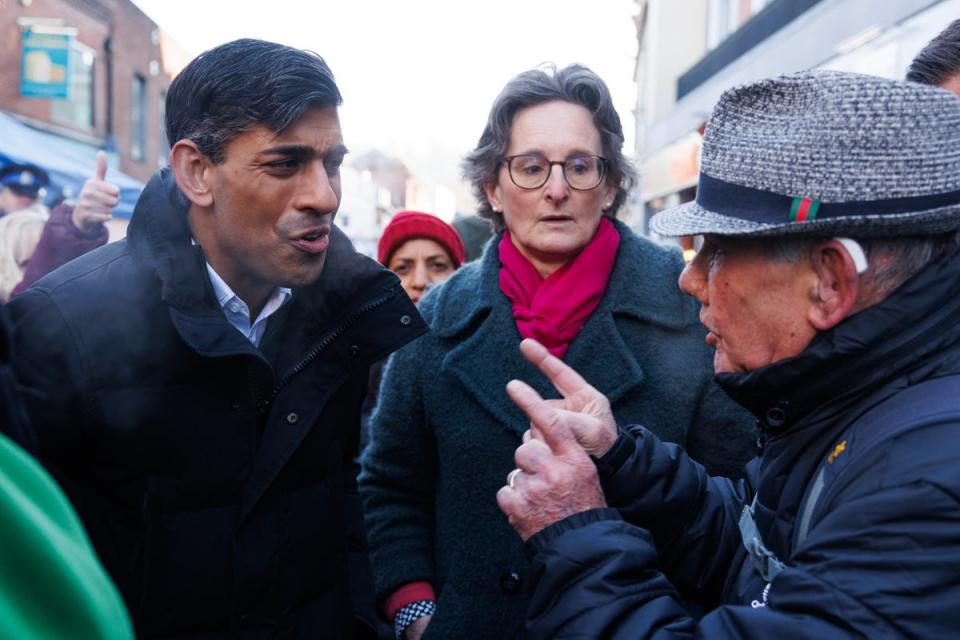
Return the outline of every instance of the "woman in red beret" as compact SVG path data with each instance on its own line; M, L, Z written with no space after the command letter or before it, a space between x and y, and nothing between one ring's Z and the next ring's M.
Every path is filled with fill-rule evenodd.
M465 261L465 250L460 236L455 228L432 214L414 211L401 211L396 214L385 228L378 244L378 261L397 274L405 291L416 305L431 287L445 281ZM385 361L379 361L371 367L367 395L361 408L361 449L369 441L370 419L377 402Z
M455 228L431 214L413 211L402 211L396 214L384 230L378 245L378 258L381 263L398 275L405 290L415 304L430 287L446 280L464 261L464 246Z

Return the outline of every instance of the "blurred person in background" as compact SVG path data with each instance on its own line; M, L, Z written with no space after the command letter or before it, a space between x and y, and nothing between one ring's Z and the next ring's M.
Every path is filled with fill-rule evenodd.
M457 213L451 224L459 233L463 241L466 257L465 262L469 262L479 258L487 241L492 237L493 231L491 220L474 214L465 214Z
M416 305L430 288L445 281L465 260L463 243L456 229L434 215L413 211L402 211L395 214L384 230L378 244L378 261L398 276L405 291ZM370 419L377 403L385 359L371 366L367 396L364 400L361 421L361 451L369 441Z
M550 383L521 358L517 346L523 337L538 337L558 356L584 371L590 382L611 395L613 416L644 424L668 440L681 443L715 473L735 473L755 449L754 421L724 395L712 380L711 353L698 320L698 305L675 288L683 263L680 253L643 240L614 218L633 182L633 170L622 152L623 132L606 84L589 69L574 64L558 71L552 67L530 70L512 79L495 101L477 148L466 158L465 169L480 203L480 213L492 221L498 233L479 260L466 265L419 305L433 331L397 353L388 363L360 479L379 601L399 637L420 638L521 638L527 599L523 583L528 566L521 544L492 498L513 465L512 456L530 422L503 392L508 380L528 374L545 394Z
M49 176L46 171L35 165L27 163L13 163L0 168L0 217L8 215L31 207L39 202L40 193L49 183Z
M429 287L445 281L464 262L465 256L463 243L456 229L439 218L431 214L413 211L401 211L394 216L385 228L378 243L378 261L398 275L406 292L414 303L418 303Z
M341 165L347 152L339 119L340 92L330 69L318 54L260 40L243 39L220 45L196 57L173 79L166 96L166 132L171 143L170 166L156 173L139 196L126 237L73 260L10 301L16 371L31 417L39 457L69 494L104 565L126 601L139 638L375 638L372 582L355 479L360 407L367 389L369 366L427 330L393 273L357 251L334 222L341 200Z
M73 259L107 243L108 231L105 224L119 200L119 188L106 181L107 163L106 154L102 151L97 154L95 175L85 182L75 203L67 202L54 206L47 217L45 210L40 214L15 213L0 219L0 242L4 251L0 258L0 300L4 300L24 290L41 277Z
M49 183L49 176L46 171L32 164L9 164L0 169L0 251L0 302L7 300L13 289L22 280L24 268L32 255L49 216L49 211L41 200L41 192Z
M960 96L960 19L953 22L927 44L913 60L908 70L906 80L939 87Z

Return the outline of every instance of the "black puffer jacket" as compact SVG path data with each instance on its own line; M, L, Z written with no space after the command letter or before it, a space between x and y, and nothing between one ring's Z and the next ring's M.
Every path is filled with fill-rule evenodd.
M18 376L27 391L40 456L67 489L104 563L123 594L141 637L354 637L353 609L372 619L373 609L353 467L369 365L423 333L425 326L394 275L354 251L346 237L335 228L322 275L271 318L259 350L227 323L210 287L201 250L192 245L184 211L176 205L173 179L165 171L154 177L139 200L126 239L83 256L45 278L11 303Z
M960 624L960 358L960 255L935 261L880 304L855 315L831 331L819 334L803 354L744 375L720 375L721 385L759 416L766 445L761 457L750 464L745 483L710 476L675 446L664 445L643 428L622 437L598 465L610 509L590 511L560 522L530 539L529 548L535 552L536 584L527 624L533 638L636 638L655 637L834 638L957 637ZM738 523L743 505L757 495L756 528L769 549L788 566L769 582L761 577L744 548ZM827 482L813 512L808 536L799 540L799 525L806 495L822 465ZM719 607L697 621L682 604L691 597Z

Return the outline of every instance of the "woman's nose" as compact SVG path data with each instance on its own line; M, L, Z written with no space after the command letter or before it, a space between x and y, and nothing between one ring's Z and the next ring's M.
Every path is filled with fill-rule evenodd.
M563 200L569 193L569 186L563 173L563 167L559 164L555 164L550 166L550 173L544 187L546 190L546 195L551 199L555 201Z

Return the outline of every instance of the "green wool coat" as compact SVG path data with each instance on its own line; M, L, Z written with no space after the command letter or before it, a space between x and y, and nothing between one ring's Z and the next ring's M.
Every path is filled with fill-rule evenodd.
M424 638L511 638L521 636L527 601L521 583L528 566L521 541L497 506L495 495L514 466L513 455L530 423L505 394L504 387L513 377L525 380L546 397L559 397L543 376L522 358L510 301L499 291L497 238L493 238L480 261L467 264L423 300L420 309L433 331L398 351L387 365L360 478L378 597L381 601L405 583L423 580L433 583L438 595L437 609ZM617 222L622 241L604 297L563 358L609 399L618 424L642 424L663 439L681 444L713 473L735 474L755 452L755 420L732 402L713 381L712 351L704 342L705 331L698 322L698 303L678 290L677 282L683 263L678 251L653 244Z

